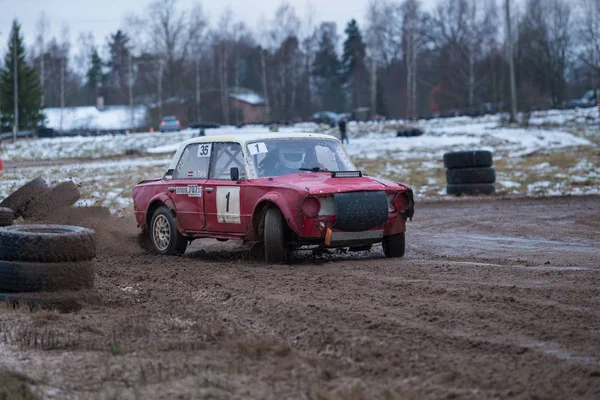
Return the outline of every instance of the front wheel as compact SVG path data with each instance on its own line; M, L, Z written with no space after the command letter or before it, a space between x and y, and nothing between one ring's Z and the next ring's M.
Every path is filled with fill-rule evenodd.
M186 250L188 242L186 238L177 230L175 219L168 208L163 206L156 210L152 218L150 234L154 248L159 254L168 255L182 255Z
M288 253L285 241L285 221L279 209L275 208L270 208L265 215L264 230L264 247L265 259L267 263L283 263L287 261L288 257Z
M405 253L405 231L397 234L384 237L382 243L383 248L385 256L392 258L403 257Z

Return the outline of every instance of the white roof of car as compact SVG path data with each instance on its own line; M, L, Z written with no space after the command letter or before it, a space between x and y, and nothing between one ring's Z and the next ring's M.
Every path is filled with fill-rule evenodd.
M336 137L326 134L313 133L285 132L249 132L239 133L232 130L231 134L226 133L217 135L203 136L189 139L181 143L177 151L172 159L168 169L171 170L175 169L178 161L180 159L185 147L191 144L202 143L236 142L241 144L246 153L245 144L250 142L272 140L316 139L340 141Z
M315 133L303 133L295 132L291 133L279 132L250 132L238 133L232 130L231 134L226 133L212 136L203 136L190 139L181 143L180 149L182 149L189 144L211 142L237 142L243 145L249 142L264 140L281 139L318 139L339 140L332 135Z

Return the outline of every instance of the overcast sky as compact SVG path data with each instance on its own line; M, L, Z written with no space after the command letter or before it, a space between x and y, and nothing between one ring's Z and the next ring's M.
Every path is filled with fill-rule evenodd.
M36 22L41 12L45 11L50 21L50 36L60 37L63 24L68 25L71 41L75 42L80 32L93 32L97 45L104 45L106 36L122 27L124 18L127 14L134 13L140 14L151 0L0 0L0 50L3 56L8 38L11 22L16 17L21 24L28 48L34 41L36 32ZM227 7L231 8L236 19L243 21L253 30L257 29L261 19L271 19L282 0L179 0L179 7L188 8L194 3L200 2L212 25L216 24L219 17ZM335 21L338 25L338 33L343 33L345 23L354 17L362 27L369 0L287 0L288 3L294 6L299 17L303 18L306 14L307 4L312 4L315 11L316 21ZM421 0L426 9L431 9L436 0Z

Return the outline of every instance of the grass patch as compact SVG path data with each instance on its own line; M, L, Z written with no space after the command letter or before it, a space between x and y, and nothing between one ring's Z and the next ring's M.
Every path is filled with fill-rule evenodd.
M22 374L5 369L0 369L0 399L5 400L36 400L42 398L32 392L30 386L36 382Z
M273 338L265 336L251 336L238 340L236 343L236 347L237 351L245 356L252 358L261 358L268 355L285 356L291 353L290 347L285 343L283 343Z

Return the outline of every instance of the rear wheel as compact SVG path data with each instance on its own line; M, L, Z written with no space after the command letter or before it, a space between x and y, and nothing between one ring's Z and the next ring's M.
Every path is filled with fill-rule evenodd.
M288 257L288 253L285 241L285 221L279 209L275 208L270 208L265 215L264 232L264 245L265 259L267 263L283 263L287 261Z
M185 236L184 236L176 229L176 221L171 212L167 207L163 206L157 209L153 215L151 225L150 234L154 248L159 253L165 255L183 255L186 249L188 242Z
M385 256L392 258L403 257L405 253L405 232L401 233L384 237L382 243L383 248Z

